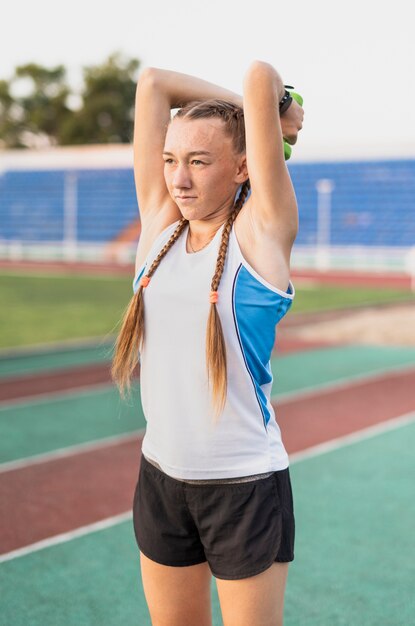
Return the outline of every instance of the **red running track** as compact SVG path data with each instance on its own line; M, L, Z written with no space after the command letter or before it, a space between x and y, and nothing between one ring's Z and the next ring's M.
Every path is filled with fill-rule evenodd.
M108 446L98 450L78 453L70 457L54 460L0 473L0 518L2 522L0 548L0 555L30 544L131 510L134 490L139 469L141 441L138 437L135 441ZM355 381L349 386L307 394L300 397L280 402L274 407L287 451L291 454L415 410L415 368L405 371L389 373L369 380Z
M78 366L38 372L23 375L9 376L0 379L0 402L7 402L65 391L89 388L94 385L111 384L110 367L109 362L78 365ZM331 344L315 341L279 337L276 352L282 354L302 350L324 347ZM139 366L134 374L139 377Z

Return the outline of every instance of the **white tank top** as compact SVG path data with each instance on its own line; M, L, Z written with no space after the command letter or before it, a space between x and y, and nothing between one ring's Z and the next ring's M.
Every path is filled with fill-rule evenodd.
M209 297L223 228L223 224L208 245L196 253L186 252L187 225L160 263L144 292L145 337L140 356L141 369L140 376L141 401L146 422L146 430L142 445L142 452L146 458L155 462L166 474L179 479L211 479L241 477L284 469L290 464L270 400L272 378L270 359L275 340L276 325L291 306L296 291L290 280L287 293L271 285L252 268L242 255L232 226L224 270L219 286L217 307L225 339L228 373L226 402L216 424L208 386L205 354L207 321L211 304ZM141 278L180 222L176 221L164 230L155 240L145 261L138 270L132 286L135 292Z

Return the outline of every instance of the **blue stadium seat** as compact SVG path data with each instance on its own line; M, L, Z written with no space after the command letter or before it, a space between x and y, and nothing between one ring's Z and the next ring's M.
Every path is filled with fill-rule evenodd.
M288 163L299 206L300 226L296 244L315 244L317 225L317 197L316 182L320 179L331 179L335 185L331 198L331 244L338 245L392 246L410 246L415 244L415 159L369 161ZM61 241L64 236L64 196L66 172L62 170L16 171L0 172L0 240L43 241ZM70 170L77 178L77 235L80 242L107 242L112 240L137 217L138 211L132 168L115 169L90 169Z

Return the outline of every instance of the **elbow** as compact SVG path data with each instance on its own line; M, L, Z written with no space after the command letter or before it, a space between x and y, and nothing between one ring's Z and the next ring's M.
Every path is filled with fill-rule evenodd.
M252 61L248 67L248 71L253 70L274 70L275 72L275 68L269 63L261 60L255 59L256 60Z
M254 60L249 66L245 74L244 81L246 81L253 77L256 80L264 78L268 79L271 78L275 80L281 80L279 75L275 68L271 64L264 61L258 60Z
M137 82L137 90L140 86L144 85L154 85L156 82L158 73L158 69L154 67L145 67L141 72Z
M261 61L253 61L244 75L243 84L244 93L249 92L257 93L271 90L275 97L276 98L280 99L280 94L284 94L284 88L282 79L273 66L268 63Z

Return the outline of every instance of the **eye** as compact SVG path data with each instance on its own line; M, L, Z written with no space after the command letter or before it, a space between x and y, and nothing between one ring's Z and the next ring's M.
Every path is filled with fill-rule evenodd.
M205 163L197 159L194 159L193 161L192 159L192 163L196 163L195 162L203 164Z
M168 158L163 161L166 163L172 162L172 159L170 158Z

